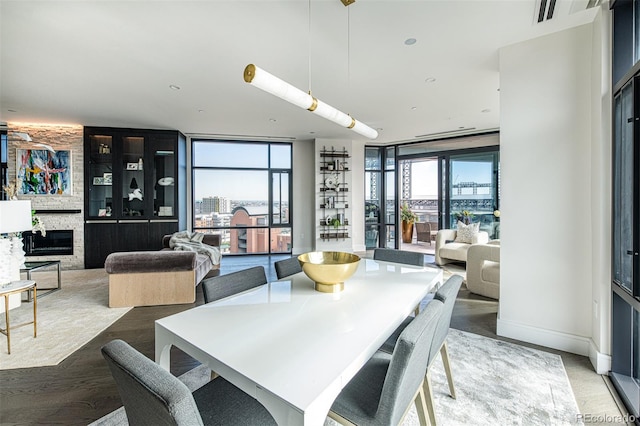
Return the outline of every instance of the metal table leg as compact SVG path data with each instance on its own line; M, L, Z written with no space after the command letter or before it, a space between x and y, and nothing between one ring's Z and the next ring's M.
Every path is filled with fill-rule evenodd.
M49 289L50 288L42 289L40 291L40 297L43 297L51 293L62 289L61 280L61 262L57 260L56 264L57 268L57 277L58 283L57 287ZM52 264L42 266L32 269L26 271L27 276L27 280L32 280L31 273L53 265L55 263L50 263ZM27 297L26 302L32 302L32 290L27 290Z

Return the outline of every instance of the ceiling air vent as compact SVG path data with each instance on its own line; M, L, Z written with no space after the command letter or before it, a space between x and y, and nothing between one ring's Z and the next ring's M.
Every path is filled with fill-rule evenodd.
M543 21L552 19L555 10L556 4L556 0L538 0L537 4L538 4L536 19L538 23L544 22Z
M443 136L456 134L462 132L466 132L477 129L474 127L467 127L463 128L459 128L459 129L440 132L426 134L420 135L416 135L415 138L428 138L436 136Z
M577 13L595 7L599 7L603 0L573 0L570 7L569 14Z

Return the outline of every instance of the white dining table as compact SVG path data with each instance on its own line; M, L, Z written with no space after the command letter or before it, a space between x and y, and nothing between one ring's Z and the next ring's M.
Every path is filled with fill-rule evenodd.
M162 367L170 370L170 347L174 345L261 402L280 425L322 425L334 400L343 388L400 324L435 286L442 282L442 269L428 267L419 267L366 259L362 259L355 274L345 282L345 289L339 293L322 293L314 290L314 283L302 272L232 296L155 321L155 359Z

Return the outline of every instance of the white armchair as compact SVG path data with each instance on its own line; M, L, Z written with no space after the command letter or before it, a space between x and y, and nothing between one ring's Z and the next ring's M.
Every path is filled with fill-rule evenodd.
M468 289L473 293L495 299L499 299L500 285L500 240L493 240L486 244L482 244L472 245L469 249L467 255L467 267L466 284Z
M467 243L455 242L457 231L454 229L442 229L437 232L436 236L435 261L437 265L443 265L452 262L467 262L467 252L470 247L475 244L486 244L489 240L489 236L487 232L481 231L474 235L471 244Z

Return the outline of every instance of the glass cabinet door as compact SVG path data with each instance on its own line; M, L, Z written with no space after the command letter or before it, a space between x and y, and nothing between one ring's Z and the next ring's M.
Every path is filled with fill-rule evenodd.
M104 135L91 135L89 139L90 148L89 169L89 182L87 182L89 189L88 217L108 217L112 216L113 212L112 184L113 180L113 137Z
M177 197L175 184L176 180L176 154L174 151L175 144L174 139L169 137L165 138L156 137L150 145L152 149L151 160L153 163L152 183L153 187L153 217L173 217L177 215L176 208L176 201Z
M122 217L137 217L145 215L145 197L150 196L147 192L145 187L144 170L146 165L144 163L144 152L145 138L136 136L126 136L122 138L122 170L123 168L122 191L123 200L122 207Z

